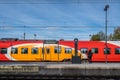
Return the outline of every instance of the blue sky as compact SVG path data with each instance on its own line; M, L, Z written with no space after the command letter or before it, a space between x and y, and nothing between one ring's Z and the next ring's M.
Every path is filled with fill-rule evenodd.
M25 31L26 35L26 39L34 39L34 34L38 35L35 37L38 39L63 39L74 40L72 39L77 38L80 40L89 40L90 36L88 35L93 34L95 34L100 31L105 31L105 13L104 8L106 4L109 4L110 8L108 10L108 34L111 34L115 28L120 26L120 1L118 0L0 0L0 38L7 38L5 37L12 38L18 38L23 39L23 34Z

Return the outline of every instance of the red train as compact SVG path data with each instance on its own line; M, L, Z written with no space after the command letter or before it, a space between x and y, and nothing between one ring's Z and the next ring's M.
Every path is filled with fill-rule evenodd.
M60 41L52 40L28 40L10 39L1 39L0 42L0 61L71 61L73 55L75 55L74 52L75 52L74 45L74 40L58 40ZM108 48L106 49L105 41L78 41L78 55L83 61L88 59L87 54L89 50L91 50L93 54L92 61L95 62L106 62L104 61L113 62L120 62L120 41L107 41L107 44ZM107 50L107 54L105 53Z

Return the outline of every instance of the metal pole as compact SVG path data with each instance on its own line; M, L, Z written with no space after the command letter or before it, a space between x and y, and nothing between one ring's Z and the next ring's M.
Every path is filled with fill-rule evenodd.
M25 29L25 25L24 27L24 32L23 37L25 41L26 36Z
M75 52L75 56L78 56L78 40L79 39L75 38L74 41Z
M58 62L59 62L59 58L60 50L59 49L60 49L58 40L57 42L58 46Z
M43 63L44 61L44 56L45 52L44 49L44 45L45 41L43 41L43 46L42 50L43 58Z
M109 7L109 5L106 5L104 9L105 13L105 46L106 46L105 50L106 60L106 64L108 62L107 53L108 46L107 43L107 21L108 23L107 16L107 11Z

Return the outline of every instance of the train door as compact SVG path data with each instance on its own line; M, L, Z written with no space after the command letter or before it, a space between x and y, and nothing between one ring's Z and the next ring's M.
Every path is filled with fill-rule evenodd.
M52 46L48 45L44 47L45 53L44 52L45 57L44 55L45 58L45 61L51 61L51 47Z
M64 49L63 55L64 54L63 60L66 61L71 61L72 55L73 52L74 54L74 50L72 53L72 48L66 47Z
M56 45L58 45L58 41L54 40L44 40L43 47L43 52L42 50L43 56L43 61L53 61L54 59L53 60L54 54L53 46L54 47Z
M54 47L54 57L53 55L54 61L60 61L61 60L60 56L64 57L61 55L62 48L60 47L62 46L57 45L55 46Z

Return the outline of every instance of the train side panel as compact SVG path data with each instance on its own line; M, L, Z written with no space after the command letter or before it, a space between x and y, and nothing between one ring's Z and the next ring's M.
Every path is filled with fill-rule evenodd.
M72 56L76 55L75 54L74 47L74 41L58 41L58 44L44 44L44 41L40 40L36 41L37 40L25 40L11 41L7 40L9 41L0 41L0 61L64 61L71 60ZM106 49L105 42L106 41L79 41L78 44L78 57L79 55L81 59L87 59L87 54L90 49L93 53L92 61L95 62L106 62L104 61L113 62L120 62L120 41L108 41L108 48L107 50L108 54L105 54Z
M92 60L94 62L106 62L104 61L113 62L120 62L120 41L108 41L107 46L108 44L108 52L106 55L105 52L106 48L105 43L105 41L79 41L79 49L81 52L81 54L83 52L84 53L83 54L87 55L87 52L90 50L92 50L93 55ZM84 51L86 52L84 52L82 51L86 50Z
M71 60L71 59L74 54L74 41L61 41L57 44L44 44L43 41L35 41L27 40L29 41L24 40L22 41L1 41L0 44L0 61L64 61ZM78 53L81 59L80 52L80 50L79 52L78 50Z

